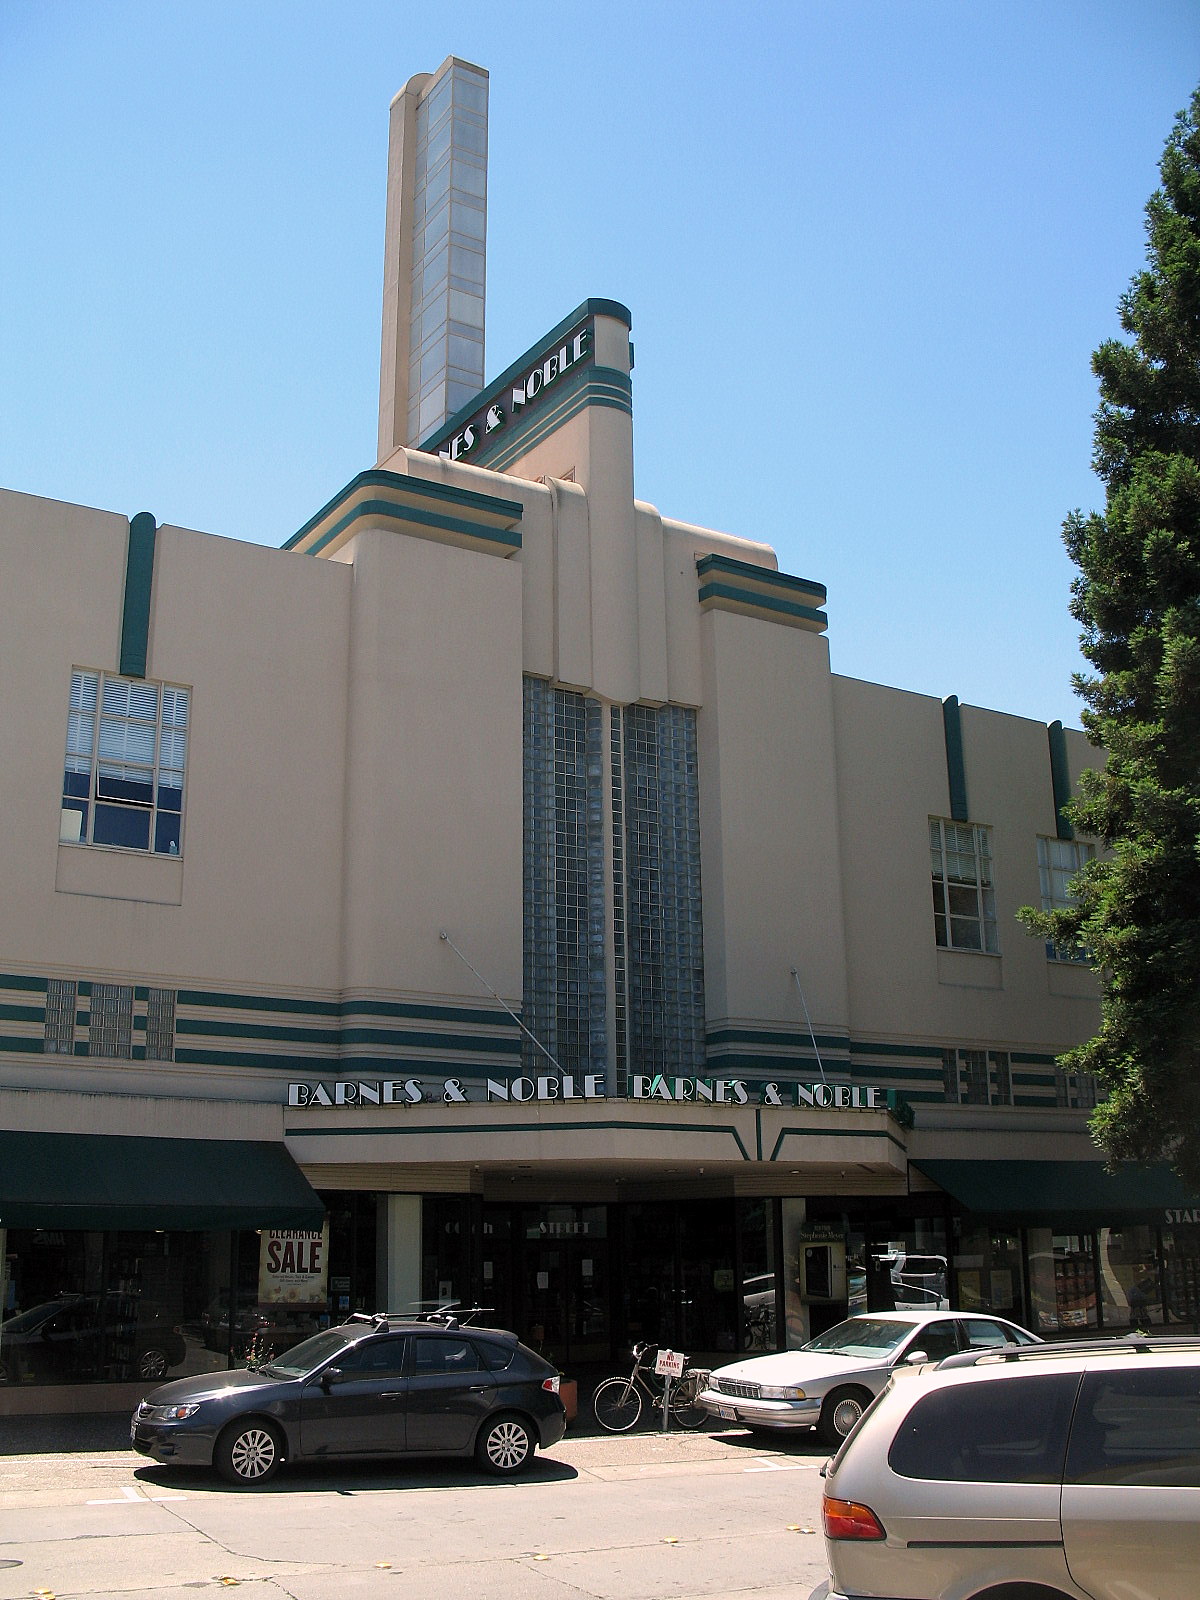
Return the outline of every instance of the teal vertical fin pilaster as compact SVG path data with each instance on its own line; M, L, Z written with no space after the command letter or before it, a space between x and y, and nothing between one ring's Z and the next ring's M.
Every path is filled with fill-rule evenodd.
M1061 721L1054 721L1047 726L1053 796L1055 809L1057 838L1070 841L1075 837L1073 828L1065 814L1065 807L1073 794L1069 770L1065 732Z
M152 515L143 511L133 517L129 526L119 668L121 676L137 678L146 676L157 526Z
M960 704L957 696L952 695L945 698L942 703L945 748L951 819L960 822L969 821L961 712Z

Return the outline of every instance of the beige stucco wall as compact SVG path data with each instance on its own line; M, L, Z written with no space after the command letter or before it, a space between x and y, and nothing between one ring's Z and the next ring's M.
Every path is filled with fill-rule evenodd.
M169 526L159 530L147 677L192 689L183 848L178 860L57 843L71 669L118 670L127 531L125 518L6 493L0 501L0 556L5 574L5 626L0 631L0 670L6 691L0 795L11 838L24 846L0 852L0 905L21 907L21 916L0 918L0 961L10 968L102 975L113 972L243 985L336 987L338 977L347 622L352 581L346 569Z
M942 705L937 699L837 676L832 680L851 1018L856 1036L898 1043L914 1040L1058 1050L1087 1035L1096 1021L1096 982L1087 971L1062 975L1014 918L1020 905L1040 903L1036 836L1055 832L1049 748L1044 724L972 707L962 708L964 759L970 821L991 827L1000 954L939 951L934 943L927 819L950 815ZM1081 759L1082 734L1067 736L1075 760Z

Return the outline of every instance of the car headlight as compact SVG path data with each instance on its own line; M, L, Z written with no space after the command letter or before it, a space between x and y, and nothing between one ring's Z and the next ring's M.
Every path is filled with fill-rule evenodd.
M184 1420L196 1414L200 1408L199 1403L192 1403L179 1405L158 1407L154 1408L154 1421L175 1421Z
M772 1386L762 1385L760 1391L761 1398L774 1400L801 1401L807 1398L805 1390L798 1386Z

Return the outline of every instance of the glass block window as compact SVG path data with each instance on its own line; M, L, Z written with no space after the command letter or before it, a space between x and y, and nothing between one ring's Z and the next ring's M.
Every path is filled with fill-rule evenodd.
M172 1061L174 1056L175 1032L176 990L149 988L147 995L145 1046L146 1059L154 1061Z
M1097 1104L1097 1083L1093 1074L1068 1072L1055 1068L1056 1103L1061 1108L1092 1110Z
M1042 909L1048 911L1071 908L1078 902L1070 890L1070 882L1096 854L1094 843L1078 840L1066 840L1055 837L1039 836L1037 840L1038 861ZM1047 959L1087 964L1089 958L1088 953L1082 945L1064 945L1047 942L1045 947Z
M180 852L189 691L179 687L109 676L101 672L75 671L72 675L59 839L66 843L113 846L178 856Z
M944 1049L942 1053L945 1098L948 1102L975 1105L1010 1105L1012 1101L1011 1059L1008 1052L971 1049Z
M629 1072L689 1075L703 1071L705 1057L703 952L696 719L694 710L676 706L652 707L631 704L621 710L620 747L620 831L614 807L614 845L623 859L624 940L617 939L618 961L623 963L626 1014L624 1057Z
M622 713L620 707L613 705L609 709L610 771L612 834L613 923L614 927L614 974L615 1092L619 1097L628 1094L628 996L626 902L622 765Z
M427 92L416 108L414 158L408 440L414 445L436 429L483 388L484 362L488 78L467 64L456 62Z
M77 985L75 981L50 979L47 984L44 1032L44 1052L49 1054L73 1055L74 1049L77 997Z
M607 1066L602 728L600 702L528 677L524 685L524 957L523 1022L566 1073L604 1072ZM546 1058L528 1037L523 1042L525 1072L546 1070Z
M936 941L939 947L998 954L998 942L989 828L930 817L929 834Z
M94 982L91 986L91 1005L89 1025L89 1055L122 1059L132 1059L133 986Z

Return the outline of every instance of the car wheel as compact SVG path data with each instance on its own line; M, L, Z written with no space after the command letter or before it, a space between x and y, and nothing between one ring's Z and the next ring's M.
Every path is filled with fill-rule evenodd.
M504 1476L515 1475L529 1466L534 1457L535 1443L531 1430L527 1423L515 1416L503 1416L485 1425L478 1438L476 1446L476 1456L480 1466L494 1474Z
M170 1364L166 1352L161 1348L152 1346L143 1350L138 1357L138 1376L143 1379L160 1379L166 1376Z
M283 1439L276 1427L263 1419L249 1419L231 1424L220 1437L213 1456L218 1470L226 1480L240 1486L264 1484L275 1475L283 1458Z
M860 1388L842 1387L831 1392L824 1402L817 1425L817 1433L823 1443L835 1448L845 1439L870 1403L872 1397L869 1392Z

